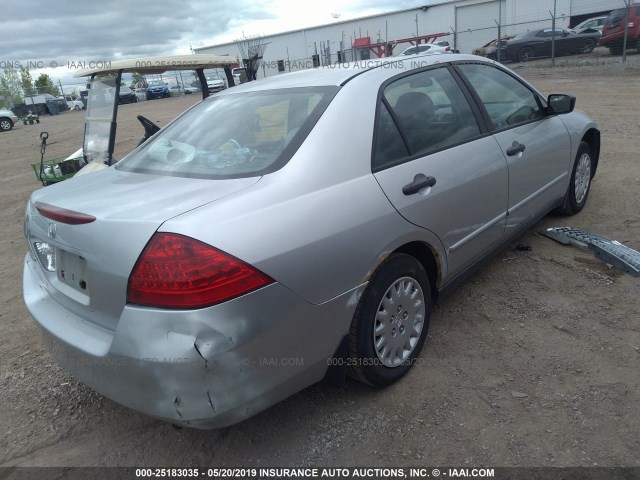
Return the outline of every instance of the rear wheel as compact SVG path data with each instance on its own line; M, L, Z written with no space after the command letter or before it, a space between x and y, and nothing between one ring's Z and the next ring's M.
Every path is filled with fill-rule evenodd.
M13 124L14 125L12 120L7 118L3 118L1 119L0 120L0 131L9 131L13 128Z
M593 175L594 167L593 159L591 149L588 143L582 141L577 152L573 168L570 182L563 205L559 211L561 214L571 215L579 213L583 208L586 203L590 188Z
M349 375L358 380L376 386L385 386L393 383L406 374L415 362L426 339L431 310L431 297L428 277L423 267L415 258L405 254L393 254L383 262L373 274L357 307L350 330L349 341Z
M579 53L585 54L590 53L595 49L596 44L595 40L591 39L587 39L580 47L579 49Z
M81 110L81 107L79 105L75 105L74 108L75 111L77 111Z
M534 51L532 47L526 46L525 45L518 53L518 58L520 62L526 62L530 60L534 57Z

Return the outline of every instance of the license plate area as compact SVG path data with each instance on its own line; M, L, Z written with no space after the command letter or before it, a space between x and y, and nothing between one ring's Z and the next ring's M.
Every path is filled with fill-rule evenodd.
M88 295L87 266L86 260L82 257L59 249L57 251L57 277L59 281L79 292Z

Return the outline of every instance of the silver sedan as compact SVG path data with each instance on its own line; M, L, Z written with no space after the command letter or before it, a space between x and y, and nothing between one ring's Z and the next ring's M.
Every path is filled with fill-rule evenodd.
M559 94L544 98L535 88L505 67L477 56L447 55L418 56L286 74L224 90L187 111L115 166L33 192L27 207L24 232L30 248L24 263L24 301L43 331L47 345L59 362L82 382L123 405L176 424L201 428L222 427L241 421L320 380L345 373L376 387L398 381L415 363L425 342L433 301L486 259L554 209L571 215L585 206L599 157L600 132L590 117L574 109L575 97Z

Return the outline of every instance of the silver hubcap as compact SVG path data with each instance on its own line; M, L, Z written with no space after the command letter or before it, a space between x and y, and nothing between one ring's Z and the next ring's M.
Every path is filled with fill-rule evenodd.
M5 120L0 122L0 129L4 130L8 130L10 128L10 124L9 122Z
M589 187L591 176L591 160L589 155L585 153L579 158L577 168L576 166L575 181L575 201L580 205L586 196Z
M416 280L410 277L402 277L394 282L386 291L379 305L374 322L373 342L377 357L387 367L398 367L408 358L415 348L424 326L425 314L424 294L420 285Z

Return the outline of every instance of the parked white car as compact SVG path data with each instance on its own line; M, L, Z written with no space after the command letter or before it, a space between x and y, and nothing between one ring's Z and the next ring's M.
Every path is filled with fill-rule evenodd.
M18 117L9 110L4 109L0 109L0 131L8 131L12 129L15 123L19 120Z
M77 97L69 95L65 95L64 97L58 97L60 98L64 98L65 101L69 110L77 110L75 111L82 110L84 107L83 102Z
M408 48L402 51L399 55L401 56L418 54L419 53L451 53L451 48L448 46L443 46L435 44L420 44Z
M590 18L580 23L570 30L576 33L593 33L597 32L601 33L605 22L608 16L600 16L596 17Z
M240 85L238 84L244 83L248 81L246 70L246 68L242 67L237 67L232 69L232 75L234 82L235 85Z

